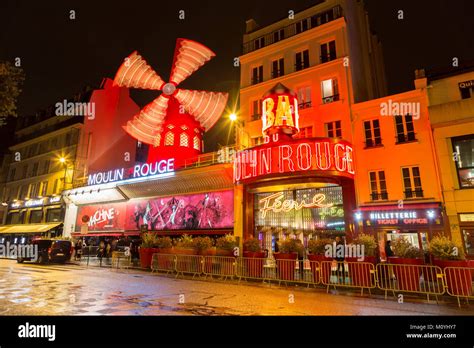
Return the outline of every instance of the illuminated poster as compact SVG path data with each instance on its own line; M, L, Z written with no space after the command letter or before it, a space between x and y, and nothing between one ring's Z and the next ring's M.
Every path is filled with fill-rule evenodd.
M148 225L149 230L171 230L188 229L186 230L229 228L233 227L233 191L221 191L191 195L175 196L163 198L155 198L138 200L134 200L127 203L127 214L126 229L131 230L139 229L140 225L144 224Z
M83 224L87 223L89 231L94 231L123 230L125 226L126 212L126 207L125 203L113 203L111 204L103 204L79 207L78 211L75 230L79 232Z
M255 194L254 209L255 226L268 227L278 227L295 229L308 231L323 230L344 230L344 216L342 190L341 186L327 186L329 187L304 189L298 190L261 193Z

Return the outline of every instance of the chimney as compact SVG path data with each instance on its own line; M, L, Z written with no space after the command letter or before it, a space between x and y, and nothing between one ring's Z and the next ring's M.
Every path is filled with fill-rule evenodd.
M421 89L426 88L428 83L427 80L425 72L425 69L416 69L415 72L415 79L414 83L415 85L415 89Z
M253 31L257 28L257 24L255 20L254 19L250 19L246 21L246 34L247 34Z

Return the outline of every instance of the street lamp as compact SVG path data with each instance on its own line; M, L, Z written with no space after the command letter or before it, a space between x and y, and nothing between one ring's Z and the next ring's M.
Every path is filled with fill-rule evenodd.
M64 185L63 190L67 189L66 188L67 171L68 167L68 163L67 159L63 156L61 156L58 160L60 163L64 165L64 174L63 181Z

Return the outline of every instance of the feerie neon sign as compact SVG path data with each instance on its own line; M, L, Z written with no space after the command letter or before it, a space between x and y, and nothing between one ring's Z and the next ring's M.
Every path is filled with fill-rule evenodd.
M260 177L287 173L313 171L327 172L328 174L348 177L352 179L355 173L353 159L353 150L351 144L341 139L319 138L312 139L304 139L287 143L269 143L246 150L238 152L235 156L234 161L234 182L238 183L252 180Z
M312 201L307 202L304 200L298 203L297 201L293 200L282 200L284 197L284 193L279 192L268 196L260 200L259 203L263 203L263 207L261 210L262 218L264 219L268 211L279 212L288 212L294 209L297 211L303 208L325 208L330 207L334 204L330 203L324 203L327 197L323 194L314 194Z

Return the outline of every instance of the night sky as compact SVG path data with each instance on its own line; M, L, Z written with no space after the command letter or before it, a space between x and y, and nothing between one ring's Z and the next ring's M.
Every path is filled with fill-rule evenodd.
M268 24L287 16L289 10L299 11L315 4L318 0L278 1L273 0L205 1L170 1L52 0L46 1L0 0L0 60L13 60L20 56L26 79L18 107L20 115L30 114L73 95L87 85L98 86L103 77L112 78L125 57L136 49L167 82L170 72L176 38L181 37L198 41L212 49L218 55L179 86L183 88L231 92L231 100L238 96L239 68L233 67L233 58L240 55L246 19L253 18L261 25ZM396 1L368 0L367 4L372 28L378 34L383 45L389 93L396 93L412 89L415 69L420 67L449 66L454 56L462 62L474 60L474 26L472 18L474 11L474 1L441 0L419 1L410 0ZM228 126L228 121L221 120L207 135L206 149L211 150L216 142L225 143L222 130ZM142 106L151 101L159 93L146 91L132 92L133 99ZM404 10L405 20L397 19L397 10ZM185 10L185 20L180 20L178 16L180 10ZM75 20L69 19L71 9L75 11Z

